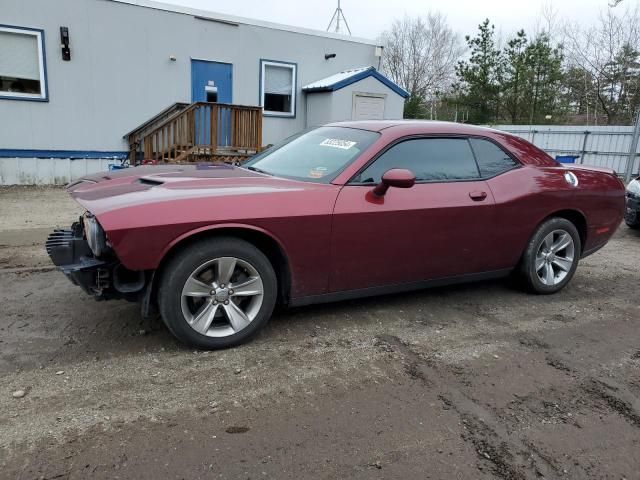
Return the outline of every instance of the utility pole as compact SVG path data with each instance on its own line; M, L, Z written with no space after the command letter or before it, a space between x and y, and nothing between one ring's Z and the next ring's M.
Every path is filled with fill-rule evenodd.
M341 19L345 25L349 35L351 35L351 31L349 27L345 16L341 8L341 0L338 0L338 5L335 11L327 28L327 31L330 31L332 26L335 20L335 27L333 30L334 33L343 33L341 30Z
M630 182L633 172L633 168L637 154L637 149L640 136L640 109L639 107L636 116L635 124L631 144L630 151L626 168L625 176L625 180L627 183Z

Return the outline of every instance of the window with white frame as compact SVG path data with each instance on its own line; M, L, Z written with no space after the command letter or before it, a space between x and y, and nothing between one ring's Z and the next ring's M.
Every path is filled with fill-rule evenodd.
M261 86L260 101L264 111L264 115L295 117L296 89L296 65L289 63L261 60Z
M45 67L43 37L43 31L34 29L15 27L0 26L0 98L7 98L33 100L47 100L47 91L45 75Z

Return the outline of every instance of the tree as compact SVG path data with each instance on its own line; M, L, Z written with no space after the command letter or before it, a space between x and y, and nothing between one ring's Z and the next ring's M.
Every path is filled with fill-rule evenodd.
M403 118L412 119L422 119L427 118L427 111L425 105L425 101L423 97L419 95L415 94L409 96L406 100L404 104Z
M544 123L545 116L554 114L559 110L560 99L558 94L562 77L562 66L563 56L560 48L552 47L549 37L545 34L541 34L534 42L527 46L525 53L525 63L526 73L525 88L526 110L529 124Z
M638 90L640 86L640 16L638 6L620 13L610 8L601 14L597 24L586 28L579 25L567 25L567 49L569 56L569 67L583 69L594 81L596 102L593 109L606 115L608 123L633 123L634 113L639 105Z
M459 98L459 103L467 108L469 112L469 121L473 123L489 123L495 121L500 115L500 95L503 76L503 59L501 51L496 47L494 27L487 18L478 28L478 33L476 37L465 36L471 55L469 60L459 62L456 71L459 81L456 88Z
M459 37L448 25L445 17L438 13L429 13L425 18L405 16L402 20L395 20L390 29L382 34L381 41L384 47L384 54L382 62L383 70L392 80L410 93L410 97L406 104L406 115L422 115L426 113L425 102L434 101L438 91L446 91L454 78L455 66L463 51Z
M522 117L522 107L525 101L525 90L524 85L527 66L527 47L528 41L524 30L520 30L513 39L509 40L504 50L505 62L505 69L504 98L503 103L509 119L512 124L518 124Z
M564 113L575 116L584 122L588 122L589 118L593 118L595 108L596 96L596 83L591 73L581 68L574 66L570 66L564 70L561 88L560 100Z

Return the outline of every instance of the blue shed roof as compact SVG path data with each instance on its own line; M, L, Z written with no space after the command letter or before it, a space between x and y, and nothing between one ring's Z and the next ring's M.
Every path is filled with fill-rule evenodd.
M373 77L402 97L407 98L409 93L376 70L373 66L346 70L304 86L302 90L309 93L316 92L321 92L334 91L369 77Z

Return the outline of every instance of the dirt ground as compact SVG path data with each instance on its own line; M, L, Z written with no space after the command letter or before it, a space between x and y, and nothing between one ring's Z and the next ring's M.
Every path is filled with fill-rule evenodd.
M418 479L640 478L640 234L622 226L607 248L582 261L574 280L562 293L548 297L527 295L505 281L474 284L278 312L255 341L236 349L214 352L195 352L176 343L159 321L142 321L137 305L124 302L96 303L50 267L41 243L54 225L66 226L81 212L61 189L3 188L0 195L0 478L14 479L146 478L301 479L391 478ZM22 398L12 397L16 390L25 390Z

